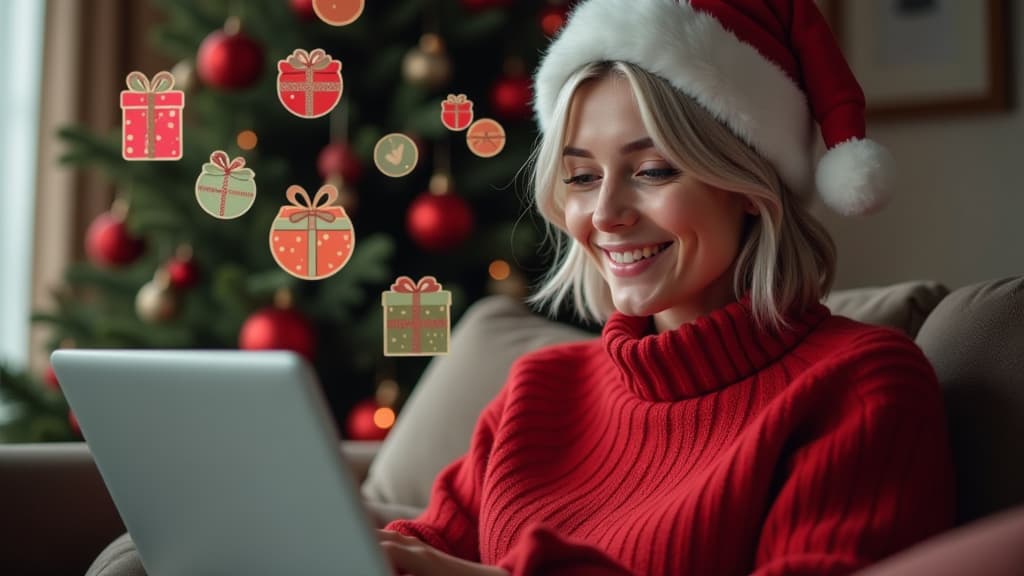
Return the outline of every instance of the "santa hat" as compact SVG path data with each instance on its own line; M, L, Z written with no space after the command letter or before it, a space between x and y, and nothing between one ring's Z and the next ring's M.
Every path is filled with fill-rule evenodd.
M625 60L659 76L692 98L771 163L789 188L805 198L815 187L827 206L843 215L866 214L881 208L887 200L889 153L880 145L865 138L864 96L824 18L812 0L583 0L573 11L563 29L545 53L535 79L535 113L542 132L549 130L557 95L570 75L589 62ZM821 159L812 179L815 148L812 120L817 122L828 150Z

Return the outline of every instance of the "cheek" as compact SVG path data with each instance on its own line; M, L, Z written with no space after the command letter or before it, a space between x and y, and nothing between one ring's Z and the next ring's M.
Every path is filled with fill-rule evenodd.
M566 203L565 208L565 219L566 227L569 233L573 238L581 243L586 244L590 233L592 220L589 213L584 210L576 203L571 201Z

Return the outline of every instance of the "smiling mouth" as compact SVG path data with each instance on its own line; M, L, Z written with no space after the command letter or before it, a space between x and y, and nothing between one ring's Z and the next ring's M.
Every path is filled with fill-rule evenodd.
M627 266L652 259L662 252L673 243L671 242L651 245L629 251L611 251L602 249L606 256L614 265L621 266Z

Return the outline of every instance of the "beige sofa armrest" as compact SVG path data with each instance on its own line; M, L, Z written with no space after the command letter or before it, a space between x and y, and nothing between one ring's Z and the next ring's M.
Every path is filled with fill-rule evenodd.
M354 476L359 486L366 478L371 464L381 448L382 442L378 441L362 441L346 440L341 442L341 449L343 456L352 468Z
M0 554L0 574L83 574L99 552L125 529L85 443L63 443L59 444L0 444L0 539L5 553Z

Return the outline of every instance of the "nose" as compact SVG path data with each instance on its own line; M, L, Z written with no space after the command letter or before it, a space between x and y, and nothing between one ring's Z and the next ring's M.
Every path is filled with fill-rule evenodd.
M595 228L602 231L613 231L619 228L635 223L638 216L633 203L632 193L628 186L617 183L616 179L610 178L604 178L592 216L592 222Z

